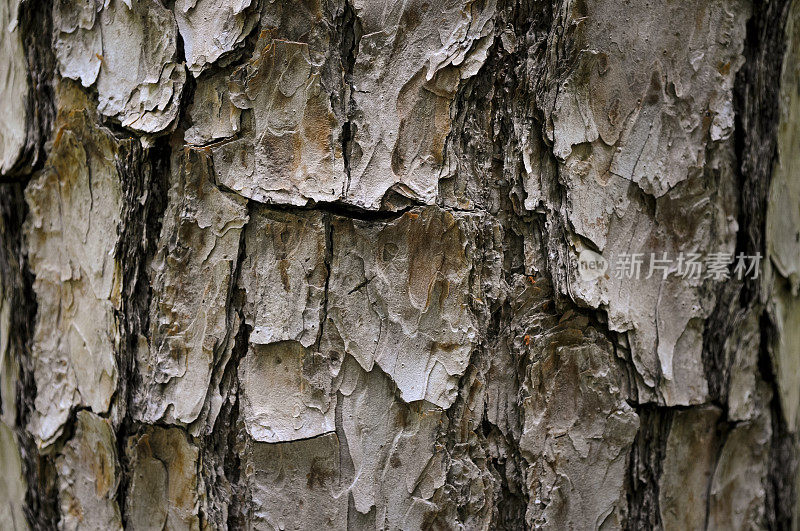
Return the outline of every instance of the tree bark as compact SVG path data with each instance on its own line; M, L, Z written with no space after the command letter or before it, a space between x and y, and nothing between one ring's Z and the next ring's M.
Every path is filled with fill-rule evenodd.
M789 0L692 0L677 2L582 0L377 2L372 0L91 0L86 2L1 0L0 174L0 529L566 529L798 529L800 379L800 3ZM693 255L703 271L688 269Z

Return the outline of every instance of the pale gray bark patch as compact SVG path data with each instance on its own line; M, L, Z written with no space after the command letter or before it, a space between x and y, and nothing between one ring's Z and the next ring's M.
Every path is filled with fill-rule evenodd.
M185 131L184 139L187 144L201 145L208 144L213 141L226 139L232 137L241 130L241 110L232 104L228 85L230 70L222 70L198 80L194 95L194 102L188 111L189 118L193 125ZM222 161L218 161L220 166Z
M225 54L233 51L248 35L258 21L258 11L253 8L259 4L251 0L237 0L232 2L225 0L176 0L174 7L174 11L179 31L183 40L187 67L196 78L201 72L217 61Z
M0 524L3 528L24 530L29 528L23 509L25 505L26 481L23 472L23 460L12 429L4 422L0 422L0 466L5 474L0 486L0 498L3 502L4 507L0 515Z
M255 345L266 345L277 342L296 341L306 348L316 344L320 333L327 279L325 214L317 211L300 212L296 213L255 208L252 212L245 234L245 252L239 286L245 293L244 315L246 324L252 328L248 340Z
M115 438L110 422L88 411L82 410L77 413L75 421L75 432L55 459L58 476L59 499L61 519L59 523L60 528L69 530L84 529L103 529L114 530L123 528L118 504L116 498L116 491L118 484L119 465L115 444Z
M709 484L716 465L719 442L718 423L722 412L716 407L707 407L677 411L674 415L665 446L662 466L664 471L658 482L658 503L660 519L665 529L703 529L706 525L706 509L708 505Z
M104 115L117 119L124 126L141 133L159 134L174 122L179 110L181 94L186 77L185 66L178 62L177 51L178 28L173 13L154 0L113 0L109 2L91 1L81 3L60 1L53 5L54 47L61 75L81 82L84 87L96 86L98 97L98 109Z
M17 163L25 146L26 136L28 87L27 64L23 46L22 33L19 22L19 0L0 2L0 27L3 31L0 35L0 47L4 51L0 60L0 76L3 96L0 100L0 113L4 123L0 129L0 174L7 174Z
M136 529L200 529L200 521L198 513L203 480L197 472L199 452L181 429L173 428L149 427L128 439L126 449L129 469L131 475L126 499L128 504L127 512L129 527Z
M298 12L292 12L276 3L266 3L262 18L264 22L252 58L233 72L229 79L231 100L238 109L249 110L246 131L235 141L224 143L214 150L219 176L219 182L246 197L260 202L302 205L312 202L340 200L345 192L346 179L341 141L341 125L334 114L330 93L340 93L343 87L323 85L324 70L336 68L338 60L331 47L330 14L319 5L306 6ZM301 29L296 25L303 22L310 24Z
M120 267L110 252L118 245L122 204L120 176L113 162L120 146L110 132L94 125L90 112L79 108L88 102L76 89L66 86L59 93L59 103L66 111L55 121L59 129L51 148L47 166L33 177L26 189L26 200L30 210L25 229L29 266L36 277L34 289L39 300L35 332L31 347L38 390L36 408L30 428L42 447L51 444L61 433L73 407L85 406L98 414L107 413L117 386L118 374L115 355L119 333L113 312L120 307Z
M674 259L682 252L733 253L737 228L731 131L733 127L732 97L735 73L741 65L748 9L739 2L699 3L679 7L590 3L571 9L565 2L555 16L560 23L575 30L565 35L554 32L548 37L547 76L538 82L541 89L537 103L544 113L544 135L558 161L558 181L539 178L531 161L525 163L532 189L547 198L547 187L556 186L563 190L564 216L571 229L567 237L566 285L562 288L577 303L606 311L610 329L628 335L633 362L640 378L639 397L670 405L700 404L708 399L702 361L702 321L713 311L715 282L682 278L673 265L672 275L664 279L660 270L650 277L645 265L639 280L618 276L614 268L621 256L639 253L650 262L650 254L667 252ZM584 249L599 251L611 265L606 275L587 283L571 265ZM646 39L639 37L665 20L674 20L671 31L658 31ZM543 207L554 212L558 206L544 200ZM635 27L621 22L632 18L639 21ZM523 152L534 156L537 149L523 147Z
M525 474L529 495L526 519L532 527L618 528L623 525L627 511L624 486L629 452L639 425L638 416L624 400L621 370L615 366L611 344L590 328L587 317L578 315L571 318L567 315L557 323L550 317L553 327L530 337L530 364L523 388L527 398L523 405L523 420L520 450L530 465Z
M734 427L725 439L716 466L709 491L708 528L728 528L737 527L762 528L766 527L766 508L763 502L767 496L765 490L768 472L767 447L771 434L770 417L763 416L755 422Z
M388 9L382 3L355 1L353 7L360 35L354 54L354 64L350 81L351 127L349 201L363 208L377 208L389 188L413 201L429 204L435 202L445 140L451 129L449 108L462 81L476 74L484 62L494 31L493 17L496 5L494 1L476 3L468 2L452 4L444 2L397 4Z
M370 223L337 217L331 220L333 251L326 318L321 345L323 353L336 352L338 357L353 356L365 370L371 371L376 365L395 382L403 400L410 403L421 400L446 408L455 400L459 379L466 369L472 350L480 339L480 327L472 307L485 305L481 282L493 283L497 280L480 278L477 254L470 244L482 228L482 219L475 214L451 213L431 206L421 210L413 210L388 223Z
M299 343L292 341L284 341L261 345L252 345L240 366L240 379L242 387L242 411L247 431L255 441L274 443L311 438L335 431L334 404L331 389L329 360L320 354L307 350ZM266 387L263 382L270 382Z

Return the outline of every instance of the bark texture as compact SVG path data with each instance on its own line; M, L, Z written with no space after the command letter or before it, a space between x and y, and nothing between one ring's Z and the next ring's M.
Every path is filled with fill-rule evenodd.
M797 529L800 524L800 295L800 1L642 0L176 0L0 0L0 480L0 529ZM591 258L682 253L761 255L756 277L685 276L679 270L622 279L610 269L589 279L578 266Z

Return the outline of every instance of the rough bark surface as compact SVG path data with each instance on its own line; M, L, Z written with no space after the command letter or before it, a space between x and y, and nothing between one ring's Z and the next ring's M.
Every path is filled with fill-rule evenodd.
M0 529L798 529L800 517L800 1L692 0L677 2L598 0L176 0L0 0ZM610 269L588 278L578 265L601 256L608 264L633 253L761 255L763 259L751 275L684 275L677 268L629 279Z

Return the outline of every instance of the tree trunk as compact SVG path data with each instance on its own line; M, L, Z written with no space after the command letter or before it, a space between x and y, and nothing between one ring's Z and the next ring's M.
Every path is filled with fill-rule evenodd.
M85 2L1 0L0 237L0 528L5 529L530 529L797 529L800 368L800 3L788 1L694 0L667 2L600 0L510 0L378 2L374 0L90 0Z

